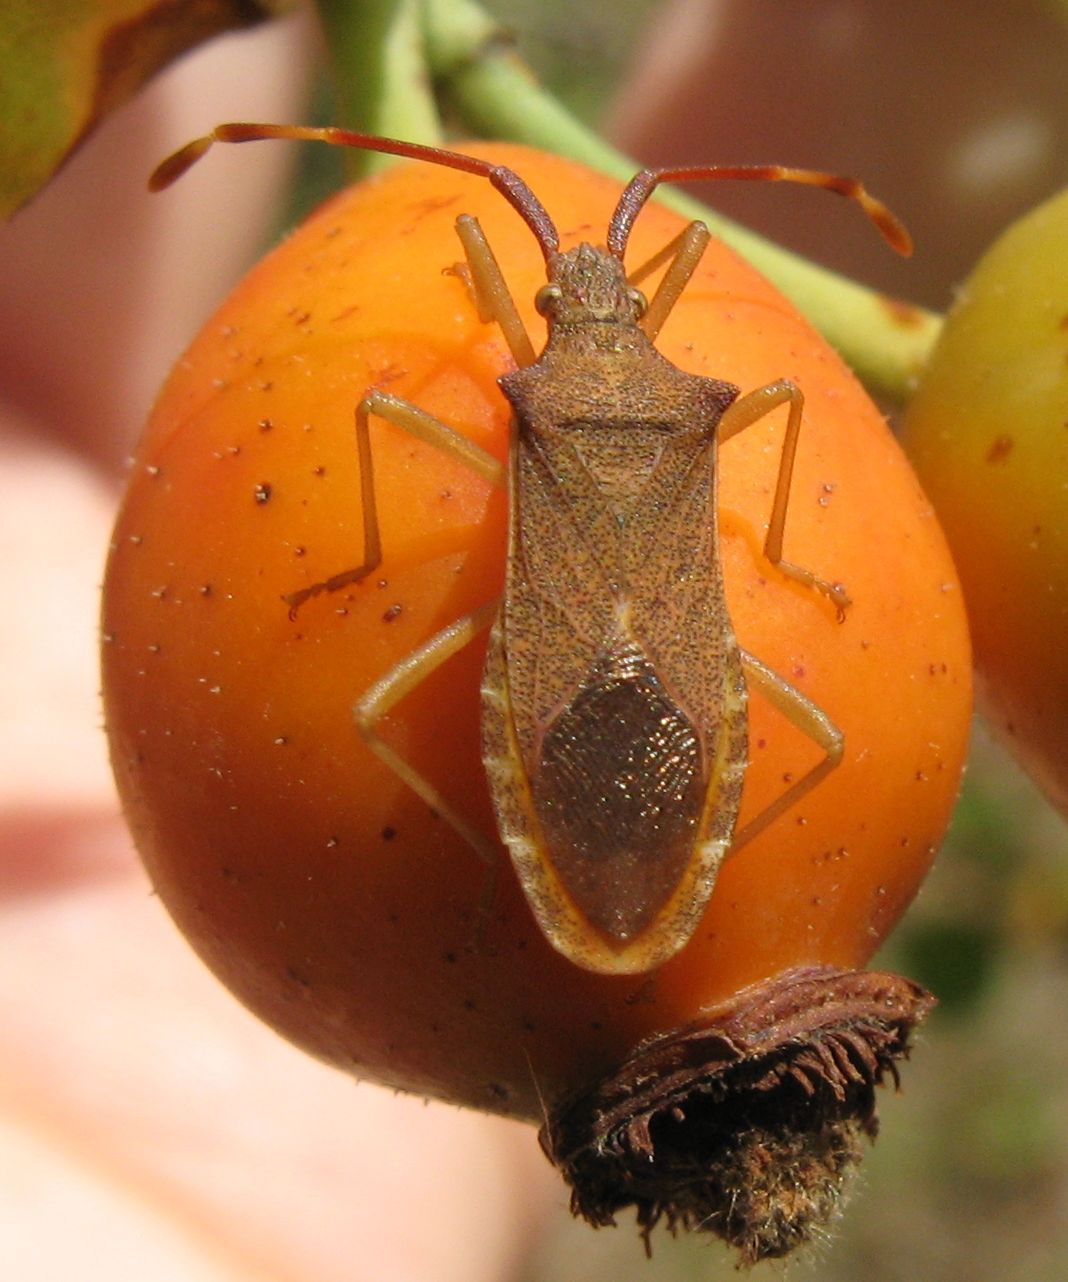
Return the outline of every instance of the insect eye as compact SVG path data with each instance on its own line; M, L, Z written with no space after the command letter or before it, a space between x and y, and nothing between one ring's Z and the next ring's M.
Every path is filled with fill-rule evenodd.
M645 313L648 307L648 301L644 293L636 288L632 287L627 290L627 297L631 301L635 308L637 318L640 319Z
M546 316L562 296L561 287L555 284L546 284L539 289L535 297L534 304L537 311L540 315Z

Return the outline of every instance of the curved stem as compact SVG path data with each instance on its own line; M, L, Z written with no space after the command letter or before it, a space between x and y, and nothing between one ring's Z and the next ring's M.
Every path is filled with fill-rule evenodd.
M472 0L424 0L428 60L440 91L472 132L554 151L626 181L640 166L596 136L542 89L512 50L506 33ZM871 391L898 403L906 400L941 328L941 318L932 312L897 301L802 258L733 223L681 192L664 192L662 201L689 217L704 220L716 234L760 270L798 307L840 352Z
M443 141L440 120L431 88L424 41L422 0L315 0L329 53L340 115L339 123L347 127L433 145ZM364 177L392 160L372 153L350 151L345 159L352 178Z

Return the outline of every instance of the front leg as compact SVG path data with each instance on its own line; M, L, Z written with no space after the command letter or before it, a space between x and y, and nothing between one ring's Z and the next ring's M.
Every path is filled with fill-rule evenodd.
M706 225L697 221L691 223L642 266L628 274L628 281L635 286L665 262L669 265L638 324L650 340L654 341L697 267L711 237Z
M462 215L457 219L456 230L465 251L467 263L457 268L467 283L481 320L486 323L497 322L518 368L534 364L536 357L533 346L492 248L476 219L469 215Z

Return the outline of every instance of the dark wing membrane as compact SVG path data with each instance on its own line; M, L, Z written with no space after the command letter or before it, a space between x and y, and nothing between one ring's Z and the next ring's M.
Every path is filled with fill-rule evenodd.
M531 782L533 802L551 861L583 915L593 927L619 944L641 935L671 897L691 862L706 789L703 753L698 729L666 694L651 663L622 636L614 648L602 655L574 698L548 728L542 741L538 770Z
M515 733L528 777L531 801L548 859L588 923L620 947L641 935L657 919L687 875L705 824L712 760L717 755L727 701L735 694L737 657L726 616L714 546L714 454L706 439L657 436L655 452L649 446L652 429L633 428L631 442L652 465L634 469L624 491L599 483L606 471L599 439L586 441L580 424L572 426L549 460L537 447L526 450L517 467L515 505L518 516L505 613L508 682Z

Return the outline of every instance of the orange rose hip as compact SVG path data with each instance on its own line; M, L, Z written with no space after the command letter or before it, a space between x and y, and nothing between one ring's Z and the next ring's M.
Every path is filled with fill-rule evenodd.
M358 560L364 536L352 411L370 387L403 398L461 430L501 461L507 452L508 411L494 381L512 364L497 328L480 324L452 265L460 255L451 227L458 213L476 213L499 257L529 331L544 267L527 230L484 181L419 166L399 170L333 201L253 273L197 341L168 384L150 422L116 533L105 598L105 679L113 757L127 811L157 888L193 944L243 1000L309 1051L391 1084L521 1116L539 1117L538 1093L555 1105L612 1076L639 1042L705 1021L738 1021L741 990L775 983L776 1019L811 992L811 981L775 977L861 967L915 891L944 828L963 758L969 696L967 641L953 573L929 510L881 421L834 357L766 284L715 243L664 323L657 347L680 368L750 389L789 376L807 396L785 540L790 561L826 570L848 585L853 604L840 624L832 604L780 573L761 555L786 413L770 416L723 445L719 460L721 547L729 608L740 643L836 719L845 736L844 764L724 865L709 905L682 951L651 974L600 975L578 968L544 942L514 877L503 873L483 920L484 866L463 841L359 741L350 708L375 681L444 627L501 592L507 509L499 490L457 459L389 423L370 422L384 559L364 581L305 603L292 621L281 601ZM382 733L490 841L495 830L478 745L478 685L484 645L475 640L389 712ZM748 707L750 754L740 819L742 829L819 759L821 751L755 692ZM599 235L619 191L613 183L544 156L477 148L518 169L550 207L566 243ZM680 231L678 220L651 206L636 224L628 257L640 264ZM856 982L828 978L845 1021L863 1025ZM879 1001L908 1005L908 992L879 990ZM750 1060L774 1050L744 1034ZM828 1047L841 1032L821 1030L815 1040ZM652 1198L646 1219L672 1208Z

